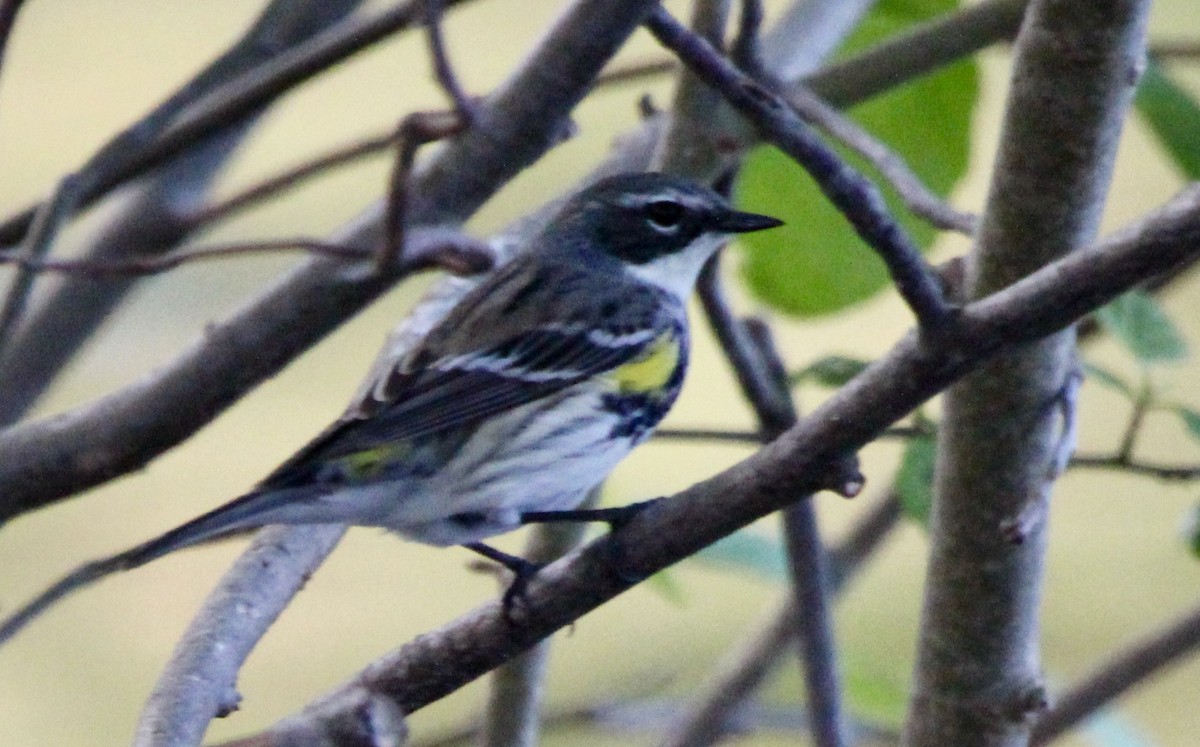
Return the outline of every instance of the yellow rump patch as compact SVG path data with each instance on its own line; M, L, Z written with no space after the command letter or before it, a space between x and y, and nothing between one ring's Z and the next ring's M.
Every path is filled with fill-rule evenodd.
M680 359L680 345L671 333L664 333L653 342L645 353L636 359L614 369L607 376L622 392L651 394L665 387L678 366Z
M388 467L406 458L411 451L411 444L406 442L388 444L358 452L342 457L339 461L342 467L350 478L358 480L377 477Z

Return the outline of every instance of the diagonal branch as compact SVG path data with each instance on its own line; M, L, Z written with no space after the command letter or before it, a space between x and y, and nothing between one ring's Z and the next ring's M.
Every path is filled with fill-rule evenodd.
M1126 649L1115 653L1100 667L1060 694L1049 709L1035 723L1030 740L1030 745L1043 745L1051 742L1125 693L1171 666L1177 664L1200 648L1200 608L1194 608L1162 628L1135 642Z
M362 0L273 0L240 38L152 111L104 147L67 183L75 185L57 196L57 214L52 222L48 205L44 226L48 230L70 218L79 190L116 166L126 155L125 150L151 141L178 119L178 114L229 81L310 40L354 11ZM71 357L134 286L133 279L109 277L105 282L65 280L54 285L41 304L17 324L34 276L23 270L8 300L8 322L12 343L0 346L0 423L7 424L19 419L49 387ZM233 124L196 142L140 181L131 199L124 201L84 250L85 259L96 260L151 256L169 251L188 236L192 228L183 214L206 194L219 172L251 129L259 109ZM25 256L31 260L46 254L55 231L39 230L27 235Z
M318 259L300 268L228 320L209 326L205 335L171 363L127 389L61 415L0 432L0 523L142 466L159 453L187 438L199 427L393 285L398 276L343 269ZM579 0L517 73L482 105L473 129L445 145L416 176L407 211L412 226L458 222L472 213L497 189L556 142L568 113L586 92L595 75L637 25L654 0ZM369 216L334 240L335 244L370 245L380 241L379 219Z
M847 218L858 233L883 259L894 279L900 294L916 315L923 329L929 332L939 332L952 322L952 310L943 296L939 283L910 238L889 214L877 189L821 142L783 100L740 71L703 39L693 34L659 7L648 19L647 26L660 42L676 53L686 65L704 81L721 92L730 103L757 128L762 137L778 147L806 169L827 197Z
M187 113L164 134L138 147L127 148L80 198L80 206L85 207L121 184L144 173L214 132L236 123L310 78L328 70L338 63L412 25L419 20L419 0L409 1L369 18L351 21L320 35L296 50L280 55L275 59L224 84L188 109ZM0 245L14 244L22 240L28 230L39 207L34 205L0 222ZM445 0L447 5L455 5L466 0Z
M378 660L326 699L336 699L348 687L392 700L401 712L410 713L452 692L633 586L632 577L645 577L680 560L753 521L786 506L796 494L819 491L843 455L858 450L886 428L992 356L1061 329L1151 276L1200 253L1200 188L1193 188L1176 199L1133 234L1126 233L1097 247L1072 254L1000 292L964 307L960 316L961 336L936 340L910 333L880 360L838 392L813 413L750 458L640 513L620 531L622 567L619 573L611 566L612 550L605 537L545 569L528 586L525 618L513 622L503 615L499 601L492 602Z

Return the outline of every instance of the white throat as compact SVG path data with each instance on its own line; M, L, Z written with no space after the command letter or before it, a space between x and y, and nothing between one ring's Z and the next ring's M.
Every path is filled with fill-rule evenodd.
M627 264L625 270L635 278L663 289L685 302L690 297L699 273L710 256L730 239L728 235L711 233L702 235L682 250L656 259L641 265Z

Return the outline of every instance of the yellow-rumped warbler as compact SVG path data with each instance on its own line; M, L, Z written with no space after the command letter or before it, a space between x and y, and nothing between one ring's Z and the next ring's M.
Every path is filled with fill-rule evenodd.
M737 211L713 190L661 174L645 173L609 177L571 198L520 255L468 293L414 350L376 381L369 396L247 494L140 546L81 567L0 625L1 642L60 597L111 572L134 568L180 548L229 532L262 525L334 523L383 527L418 542L444 546L462 544L502 562L521 562L478 543L484 538L514 529L527 521L586 514L573 511L635 445L644 440L667 412L681 388L688 356L688 329L685 304L703 264L730 235L780 226L775 218Z

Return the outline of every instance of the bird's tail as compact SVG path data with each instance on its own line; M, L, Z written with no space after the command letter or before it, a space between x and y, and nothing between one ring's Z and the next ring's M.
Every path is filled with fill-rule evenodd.
M48 588L28 603L0 622L0 645L4 644L27 625L53 605L73 592L114 573L136 568L177 550L249 527L270 523L270 519L264 516L264 503L274 503L272 493L249 493L188 522L156 538L114 555L83 564Z

